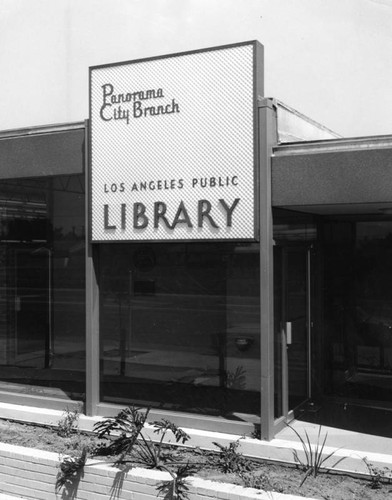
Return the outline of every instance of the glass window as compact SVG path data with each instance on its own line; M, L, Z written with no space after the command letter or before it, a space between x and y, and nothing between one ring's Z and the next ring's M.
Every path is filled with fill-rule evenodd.
M366 222L337 221L324 224L325 271L324 277L325 319L327 354L327 375L326 392L347 398L392 402L392 310L392 221L370 221Z
M151 406L237 418L260 413L259 256L259 245L222 243L156 244L151 245L135 244L100 244L100 278L101 314L100 321L101 343L101 396L104 401L120 403L139 403Z
M0 180L0 390L63 398L83 399L85 383L85 322L84 181L83 176L60 176L62 177Z

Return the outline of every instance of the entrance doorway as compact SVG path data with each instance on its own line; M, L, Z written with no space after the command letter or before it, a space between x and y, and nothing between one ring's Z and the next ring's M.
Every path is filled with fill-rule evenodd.
M275 417L288 416L289 412L294 411L308 401L311 396L311 385L310 381L311 365L311 338L310 334L311 324L311 247L304 245L298 246L275 246L274 250L275 316L275 374L276 400Z
M392 267L391 259L392 245L392 221L383 216L372 217L359 215L355 217L337 217L324 219L320 229L320 241L322 245L323 266L322 281L322 306L323 322L319 331L322 339L321 349L317 353L318 365L322 363L323 369L320 377L323 391L320 400L321 409L315 417L319 424L348 429L352 431L391 437L392 397Z

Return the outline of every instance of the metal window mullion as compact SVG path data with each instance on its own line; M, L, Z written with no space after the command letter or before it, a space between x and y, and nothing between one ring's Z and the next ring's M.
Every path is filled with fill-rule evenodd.
M99 344L99 291L96 272L97 260L95 256L95 250L90 240L90 206L89 151L89 124L86 120L86 128L85 145L86 151L85 158L87 159L85 167L86 186L85 205L85 235L86 257L85 261L86 269L85 273L86 281L86 383L86 394L85 411L86 415L96 415L100 397L99 390L100 371L99 370L100 351Z

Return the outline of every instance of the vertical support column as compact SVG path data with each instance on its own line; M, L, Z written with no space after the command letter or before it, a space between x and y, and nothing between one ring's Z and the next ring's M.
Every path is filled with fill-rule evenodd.
M261 439L270 440L274 437L274 348L273 285L273 230L271 184L271 160L272 148L277 142L276 107L273 100L265 98L259 99L258 126L259 186L259 195L260 265L260 329L261 365Z
M96 414L100 396L99 391L100 372L99 367L100 352L99 343L99 292L96 271L96 259L94 259L94 249L90 239L90 212L91 208L90 201L91 191L90 193L89 163L90 159L89 152L89 145L90 141L89 132L89 122L86 120L85 149L85 188L86 192L85 197L86 201L85 210L85 241L86 253L85 257L86 267L85 275L86 283L86 399L85 414L91 416Z

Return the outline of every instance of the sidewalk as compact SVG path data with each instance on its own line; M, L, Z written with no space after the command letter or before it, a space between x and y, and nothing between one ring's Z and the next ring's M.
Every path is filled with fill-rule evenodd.
M374 453L387 455L392 457L392 438L388 438L372 435L349 431L332 427L322 426L321 433L324 436L328 431L327 446L348 449L366 454L370 454ZM291 424L302 436L305 436L304 432L305 428L314 443L317 441L317 435L319 431L319 425L303 421L294 420ZM294 432L288 426L276 435L276 439L280 439L288 441L299 441Z

